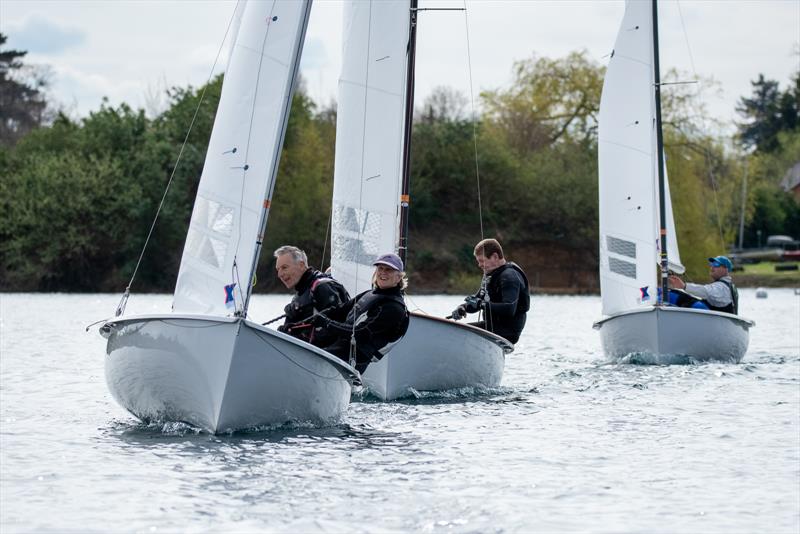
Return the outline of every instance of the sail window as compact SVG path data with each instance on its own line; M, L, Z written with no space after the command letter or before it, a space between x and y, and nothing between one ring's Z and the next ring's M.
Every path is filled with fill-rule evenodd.
M193 217L193 222L202 226L216 233L227 237L232 234L234 222L234 208L206 198L198 195L195 209L197 217Z
M379 253L376 242L366 240L338 235L333 237L333 245L332 250L333 258L337 260L347 261L364 265L371 265Z
M334 227L343 231L352 232L367 237L365 238L376 239L380 236L381 220L381 214L358 208L336 205L333 213Z
M636 279L636 264L611 257L609 257L609 268L611 272L625 276L631 278Z
M225 264L225 257L227 250L228 244L224 241L205 234L193 227L190 227L187 237L186 253L212 267L219 269Z
M636 258L636 246L635 242L625 240L617 238L611 236L607 236L607 247L609 251L614 253L632 258Z
M334 206L333 221L334 234L333 239L332 254L334 259L352 262L365 265L371 265L372 261L381 253L379 246L381 235L381 214L363 209L338 204Z

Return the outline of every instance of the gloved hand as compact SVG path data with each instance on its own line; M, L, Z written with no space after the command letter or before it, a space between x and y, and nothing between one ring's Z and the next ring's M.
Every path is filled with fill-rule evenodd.
M468 313L475 313L479 311L481 303L475 296L470 296L465 298L465 304L460 306Z
M284 307L284 312L287 316L291 317L295 314L296 314L298 310L298 306L296 302L294 300L290 302Z
M282 324L277 327L278 332L287 333L289 329L287 324Z
M452 312L451 317L452 319L457 321L461 319L467 315L467 313L464 305L460 305Z

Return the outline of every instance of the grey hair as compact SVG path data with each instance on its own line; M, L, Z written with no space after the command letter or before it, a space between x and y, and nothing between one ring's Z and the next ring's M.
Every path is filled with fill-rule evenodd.
M274 257L277 258L282 255L290 254L295 263L301 261L308 266L307 256L305 252L297 247L289 245L285 245L278 248L274 251Z

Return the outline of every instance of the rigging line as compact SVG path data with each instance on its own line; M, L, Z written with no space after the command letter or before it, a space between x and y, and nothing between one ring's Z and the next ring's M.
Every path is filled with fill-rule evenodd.
M721 250L725 251L725 240L721 221L719 204L717 192L716 178L715 178L713 170L713 161L711 161L711 156L707 150L704 150L705 161L708 168L709 177L714 195L714 200L716 211L716 219L720 240Z
M365 58L364 101L364 111L362 120L361 159L359 190L358 210L365 218L363 224L358 224L358 237L360 243L363 239L363 232L368 216L363 208L365 154L366 140L367 116L367 105L369 94L370 54L370 46L372 38L372 12L373 2L370 0L369 4L367 38ZM355 353L356 349L355 330L355 324L358 317L358 301L356 300L353 307L354 316L350 342L350 359L349 363L353 366L355 365ZM361 270L360 251L357 250L355 276L355 291L358 295L359 271Z
M256 330L253 330L259 340L270 347L276 352L282 356L291 363L309 373L324 380L331 380L338 381L339 379L343 379L347 380L340 371L337 370L338 375L330 376L322 375L303 365L284 352L264 336L266 335ZM320 356L315 354L316 357L323 358Z
M464 16L467 45L467 54L469 78L470 97L472 120L473 140L477 190L477 195L479 214L481 240L484 240L484 229L482 213L482 205L479 166L477 139L477 123L474 98L473 78L469 35L468 12L466 6L466 0L464 0Z
M274 0L267 19L267 27L262 42L259 55L260 55L254 87L255 91L252 97L248 130L245 140L246 145L244 153L243 165L241 174L242 178L241 183L238 224L237 229L237 239L234 251L234 261L238 253L242 236L242 218L243 212L245 183L247 179L247 175L250 146L250 140L252 136L256 104L258 97L264 57L264 53L271 30L272 26L271 22L273 19L276 6L278 0ZM239 278L238 267L235 261L232 267L235 271L236 282L239 287L239 292L242 303L242 307L244 312L246 296L243 291ZM258 260L256 259L255 266L250 274L250 279L248 279L248 285L247 292L250 293L254 275L257 270ZM257 241L264 239L265 228L259 227L256 237Z
M711 165L710 155L707 149L704 149L705 162L708 167L709 176L713 192L716 211L716 218L722 250L725 250L725 241L722 228L721 220L721 214L719 206L718 191L716 182ZM680 0L675 3L677 4L682 30L688 53L692 70L692 74L696 82L685 82L688 83L697 83L697 89L695 95L699 102L701 98L701 84L699 83L691 46L689 40L684 17L682 12Z
M165 202L168 192L173 181L190 135L197 118L200 108L203 104L205 95L217 64L238 8L239 3L238 0L236 5L230 18L224 35L204 86L180 149L154 218L132 275L118 306L116 312L116 316L121 315L124 311L126 302L131 288L154 230L155 226Z
M325 234L324 243L321 260L319 264L321 271L325 272L324 261L325 261L325 257L327 250L328 239L330 234L332 219L333 207L332 204L330 210Z
M357 218L359 213L366 218L366 214L363 209L364 179L366 139L367 119L368 114L367 109L369 95L370 53L370 47L372 35L372 1L370 1L369 6L367 36L367 41L365 51L365 70L363 107L364 111L362 119L361 142L361 152L360 171L359 190L358 209L356 213ZM356 250L355 268L355 292L358 294L359 273L361 265L361 259L358 255L360 251ZM362 243L363 237L364 224L358 223L358 240Z
M697 78L697 75L695 65L691 48L688 37L688 34L682 12L680 0L677 0L676 4L677 4L678 9L684 37L686 44L692 70L694 77ZM699 84L698 86L698 94L699 92Z

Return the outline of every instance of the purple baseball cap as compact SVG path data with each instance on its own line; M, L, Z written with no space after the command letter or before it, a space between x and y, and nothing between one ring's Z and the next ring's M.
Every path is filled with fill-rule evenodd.
M373 263L374 266L381 265L385 265L402 272L404 267L403 262L397 254L391 253L380 255Z

